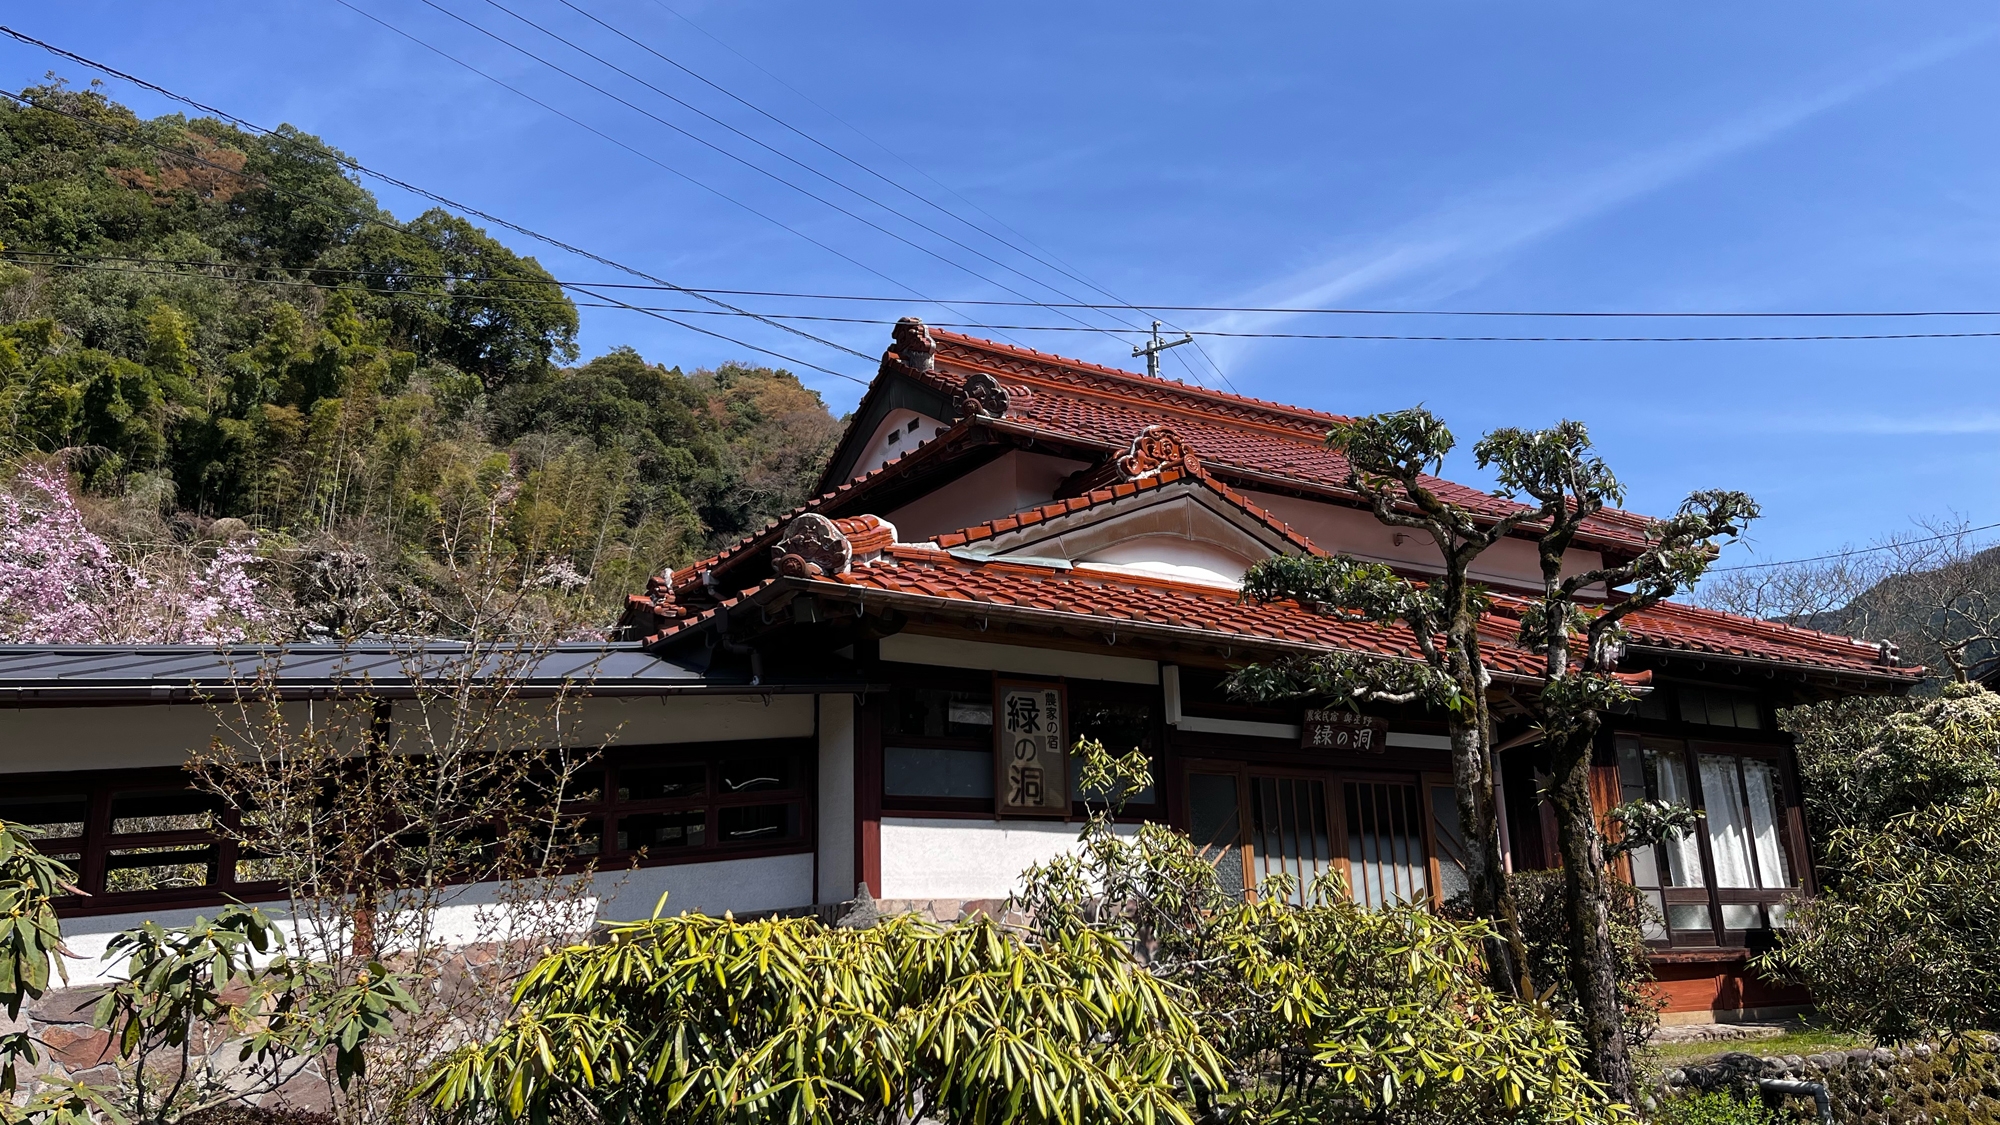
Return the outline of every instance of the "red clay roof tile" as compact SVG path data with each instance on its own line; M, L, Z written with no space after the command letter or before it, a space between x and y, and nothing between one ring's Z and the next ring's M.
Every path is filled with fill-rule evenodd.
M955 394L963 377L947 367L980 369L1027 392L1013 395L1001 424L1024 424L1110 447L1122 447L1147 426L1164 422L1207 462L1345 496L1346 460L1322 444L1327 428L1343 416L1223 393L933 328L941 366L926 377L940 392ZM1588 524L1586 536L1629 547L1643 546L1647 517L1615 510L1600 514ZM1496 516L1519 509L1516 503L1448 480L1425 478L1440 496L1470 509Z
M1317 613L1292 602L1245 603L1230 590L1149 576L1078 571L1015 560L966 560L925 545L891 546L879 560L817 582L975 604L1020 606L1109 623L1137 622L1166 627L1419 660L1414 638L1403 625L1383 626ZM1667 602L1626 619L1632 644L1787 664L1806 669L1893 679L1914 679L1921 670L1881 665L1876 647L1844 638ZM1538 658L1513 644L1512 607L1503 605L1481 630L1488 639L1487 659L1496 672L1521 676L1537 674ZM670 625L660 638L697 625L714 614L710 611Z

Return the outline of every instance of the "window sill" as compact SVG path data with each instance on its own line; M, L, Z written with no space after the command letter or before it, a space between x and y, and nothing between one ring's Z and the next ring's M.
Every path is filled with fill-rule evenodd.
M1647 953L1648 960L1657 964L1709 963L1745 962L1757 954L1746 947L1678 947L1674 948L1648 948Z

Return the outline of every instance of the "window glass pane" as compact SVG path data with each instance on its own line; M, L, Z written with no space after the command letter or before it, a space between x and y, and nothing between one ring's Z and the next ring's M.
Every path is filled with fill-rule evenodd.
M1318 878L1333 867L1334 859L1328 828L1325 783L1318 780L1287 778L1251 777L1251 843L1259 888L1277 875L1289 877L1291 901L1302 903Z
M891 746L884 749L884 792L890 795L991 799L993 795L994 769L991 750Z
M572 859L600 855L603 849L603 821L590 817L579 821L563 823L558 830L555 847L559 853Z
M1747 694L1738 694L1735 698L1735 725L1742 729L1761 729L1761 711L1754 696Z
M1754 904L1730 904L1726 903L1721 906L1724 928L1730 930L1742 930L1757 929L1763 927L1760 908Z
M1427 861L1423 844L1417 786L1408 784L1351 782L1343 784L1352 898L1366 906L1377 907L1400 901L1416 901L1428 896Z
M1230 775L1192 774L1188 777L1189 831L1191 840L1215 866L1219 883L1224 891L1233 895L1241 895L1245 888L1241 852L1237 777Z
M620 818L616 842L621 851L635 851L643 848L654 853L699 847L704 840L706 811L696 809L683 811L632 815Z
M1751 832L1739 782L1738 758L1704 754L1698 758L1709 842L1718 887L1727 888L1750 888L1756 886L1750 853Z
M787 790L795 787L793 764L789 757L776 756L736 761L724 760L720 770L720 793L727 794L766 790Z
M1781 838L1779 770L1772 763L1757 759L1743 759L1742 765L1749 801L1750 821L1760 883L1764 888L1778 889L1791 886L1789 866Z
M115 793L111 801L111 831L115 834L200 830L214 827L215 797L184 789Z
M118 849L110 850L106 862L105 889L108 893L209 886L216 855L215 847L197 848L168 846Z
M967 737L990 738L992 731L992 694L990 689L962 690L925 687L905 687L893 691L887 717L888 733L924 737Z
M1645 751L1645 763L1651 789L1657 799L1679 805L1691 805L1691 793L1686 774L1685 757L1680 751L1648 746ZM1663 844L1658 849L1665 857L1664 876L1670 886L1704 886L1698 840L1690 833Z
M1767 904L1766 909L1770 926L1774 929L1783 929L1789 926L1789 912L1787 903L1780 902Z
M546 808L549 803L559 797L566 806L593 803L601 799L604 780L604 768L600 765L593 764L562 771L551 768L536 768L521 779L517 789L519 799L531 807Z
M1677 688L1682 721L1698 724L1745 729L1761 729L1761 715L1756 696L1752 693L1719 688L1684 686Z
M782 841L799 835L799 806L788 804L770 805L725 807L718 811L719 840L723 845Z
M1072 697L1070 705L1071 742L1086 737L1098 739L1109 753L1122 756L1135 749L1141 750L1151 760L1157 761L1154 744L1155 707L1144 701L1094 701ZM1127 799L1134 804L1152 804L1157 801L1156 786L1149 786ZM1086 794L1080 789L1076 770L1071 768L1072 799L1100 798L1101 794Z
M1621 740L1617 744L1618 765L1622 802L1646 798L1646 777L1641 744L1634 740Z
M83 834L88 811L88 798L83 793L18 797L0 797L0 820L36 828L38 838L78 837Z
M1440 886L1437 893L1447 902L1457 895L1469 894L1469 878L1467 874L1467 848L1462 831L1456 792L1452 786L1438 785L1430 788L1432 807L1432 830L1436 845Z
M1668 936L1665 921L1666 914L1662 893L1657 890L1644 890L1641 895L1644 913L1641 922L1642 939L1648 941L1665 941Z
M1676 903L1668 906L1667 915L1670 928L1677 931L1693 930L1711 934L1713 928L1709 905L1704 903Z
M690 763L619 770L618 799L633 801L700 797L706 793L707 765L700 763Z

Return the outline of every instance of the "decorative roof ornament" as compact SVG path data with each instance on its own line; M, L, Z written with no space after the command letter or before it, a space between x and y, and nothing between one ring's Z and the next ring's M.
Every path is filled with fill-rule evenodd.
M919 317L907 316L898 319L892 331L893 345L888 355L884 356L884 367L888 366L891 356L904 368L920 374L928 374L934 371L937 345L923 321Z
M1169 427L1157 424L1148 426L1136 435L1126 453L1115 460L1117 467L1128 481L1155 475L1170 468L1191 472L1200 468L1199 456Z
M852 564L853 546L833 520L816 513L807 513L793 520L772 550L774 571L782 577L814 578L847 572Z
M833 519L817 513L806 513L794 519L772 549L773 569L781 576L810 578L847 573L855 566L870 563L880 558L888 548L897 542L897 530L893 523L873 514Z
M672 585L672 572L649 577L644 595L629 595L619 625L620 634L627 639L640 639L654 635L681 620L692 616L694 611L678 602Z
M888 548L897 542L897 530L894 524L874 514L864 514L853 517L839 518L832 520L835 527L850 544L850 566L866 565L879 559Z
M1010 390L989 373L975 371L967 376L956 402L961 419L978 415L997 418L1006 415L1010 402Z

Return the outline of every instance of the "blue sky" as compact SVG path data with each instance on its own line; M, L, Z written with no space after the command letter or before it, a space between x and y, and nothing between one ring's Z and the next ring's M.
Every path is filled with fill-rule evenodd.
M918 298L1117 297L1134 303L1447 309L1728 311L2000 309L2000 18L1989 5L1195 4L845 4L686 0L570 0L611 26L1003 239L996 242L734 102L555 0L496 1L851 188L858 196L729 133L480 0L355 0L351 3L616 139L606 140L334 2L145 3L9 4L5 22L263 123L292 122L375 167L686 286L907 297L898 304L732 298L758 311L888 319L909 311L936 322L1075 326L1048 309L926 305ZM1632 490L1630 507L1662 513L1693 487L1742 487L1762 500L1768 516L1732 561L1794 557L1904 529L1912 516L1957 512L1979 524L1999 520L2000 338L1750 343L1498 343L1208 338L1207 355L1240 392L1354 414L1425 402L1470 440L1492 426L1583 418ZM1431 335L1692 335L2000 331L2000 318L1897 320L1574 320L1176 313L1173 322L1193 330ZM585 354L631 343L652 359L689 368L755 354L627 310L584 309ZM871 362L733 318L680 318L865 379ZM1091 332L970 329L1058 353L1133 367L1128 340ZM669 121L903 236L900 242L648 117ZM611 270L505 235L563 278L618 280ZM873 356L887 343L883 325L818 323L810 331ZM53 60L10 42L0 57L13 88L39 80ZM1224 385L1202 357L1180 348L1164 373ZM854 404L857 384L806 371L836 411ZM635 111L511 49L512 41L631 102ZM149 114L171 106L114 81L108 91ZM912 218L985 253L1015 273L912 225ZM399 216L422 203L371 184Z

